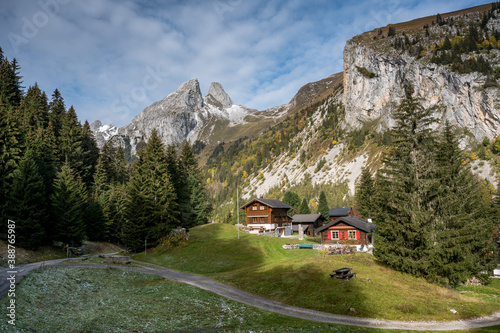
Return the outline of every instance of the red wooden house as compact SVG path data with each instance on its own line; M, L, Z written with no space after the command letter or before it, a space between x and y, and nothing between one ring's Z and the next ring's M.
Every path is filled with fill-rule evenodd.
M291 234L292 219L288 214L288 210L292 209L293 207L278 200L270 199L254 199L240 208L245 210L246 216L247 227L252 231L256 230L261 232L278 230L280 234L285 235L285 228L289 228Z
M321 233L321 239L324 246L340 244L343 245L355 246L358 250L365 250L372 247L372 234L375 229L375 224L369 222L357 216L344 216L346 217L341 217L315 230L316 234Z

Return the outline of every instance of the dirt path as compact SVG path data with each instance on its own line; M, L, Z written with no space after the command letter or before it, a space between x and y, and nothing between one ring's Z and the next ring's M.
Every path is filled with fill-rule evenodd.
M317 322L348 325L373 328L428 331L437 330L443 331L448 330L461 330L500 325L500 311L490 316L469 320L448 321L438 322L434 321L428 322L411 322L362 318L331 314L287 305L252 294L213 280L209 278L192 274L183 273L152 264L140 267L94 264L61 264L66 259L61 259L25 265L18 268L18 281L31 270L42 267L81 267L104 268L111 267L119 269L157 275L175 281L188 284L198 288L206 290L227 298L236 301L261 309L284 315ZM9 284L6 280L8 270L3 268L0 272L0 297L4 295L9 288Z

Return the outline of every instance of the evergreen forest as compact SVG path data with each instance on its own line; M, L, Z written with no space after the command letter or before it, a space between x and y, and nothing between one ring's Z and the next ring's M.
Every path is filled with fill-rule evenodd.
M44 245L78 246L85 240L121 243L131 248L141 248L147 240L147 245L154 246L165 241L173 229L180 227L188 229L207 222L211 209L208 204L207 194L192 147L185 141L180 147L171 146L165 147L154 130L150 138L146 138L137 160L133 163L127 163L123 149L107 143L99 150L88 122L80 123L73 106L67 107L59 90L55 90L50 98L35 84L24 90L19 63L14 59L9 61L0 48L0 215L2 221L0 234L7 235L7 220L15 221L15 244L20 247L35 250Z

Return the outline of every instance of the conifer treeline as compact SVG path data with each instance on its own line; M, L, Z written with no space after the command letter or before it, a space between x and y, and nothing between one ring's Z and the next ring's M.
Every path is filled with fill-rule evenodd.
M449 124L445 124L443 132L438 133L430 129L436 120L431 117L431 110L423 108L418 100L413 97L413 90L409 85L406 96L393 115L396 125L393 131L393 147L384 160L385 168L381 169L373 180L368 169L363 170L356 191L356 203L358 213L365 217L373 217L377 227L374 238L375 254L384 262L396 269L444 283L455 285L475 276L480 276L482 271L491 271L497 261L495 240L498 240L498 218L500 211L499 203L492 200L492 193L477 177L472 174L458 143L458 137Z
M124 150L107 143L99 150L87 120L82 127L72 106L67 109L59 90L55 90L50 101L36 83L24 93L18 63L7 59L0 48L0 205L1 233L6 235L8 218L16 222L16 246L32 249L57 241L74 246L79 245L84 239L127 243L131 247L140 247L146 238L149 245L155 245L173 229L179 226L188 228L208 222L209 208L207 204L206 192L190 145L186 141L179 153L173 145L165 149L155 130L146 146L140 151L138 161L133 165L126 165Z

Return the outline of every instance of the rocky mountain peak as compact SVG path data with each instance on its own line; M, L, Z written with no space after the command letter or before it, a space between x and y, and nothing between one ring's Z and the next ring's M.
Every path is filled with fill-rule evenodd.
M195 109L201 109L204 105L203 99L198 79L195 78L183 83L182 83L176 91L172 93L165 97L162 101L158 102L162 104L169 109L179 109L183 110L184 108Z
M222 86L219 82L212 82L209 89L208 93L206 97L208 103L216 105L226 109L226 108L230 108L233 104L233 102L229 96L225 91Z

